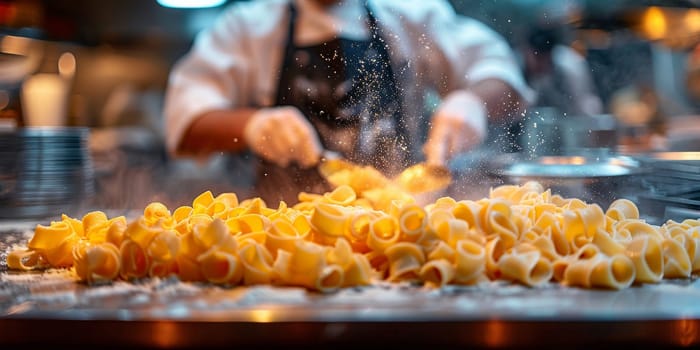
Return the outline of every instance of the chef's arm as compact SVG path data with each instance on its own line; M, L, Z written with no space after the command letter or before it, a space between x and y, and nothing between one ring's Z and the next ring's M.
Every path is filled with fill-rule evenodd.
M250 108L243 108L232 110L213 110L202 114L191 123L179 147L180 152L200 155L215 152L237 152L248 148L254 153L268 161L284 167L293 162L306 168L315 165L319 160L322 150L321 143L316 132L311 124L307 119L296 107L288 106L276 106L258 109Z
M457 154L468 150L482 143L486 139L488 131L488 125L504 125L519 118L526 107L526 100L516 89L506 82L497 78L488 78L473 84L470 87L453 91L448 94L433 115L427 141L424 145L423 150L428 163L439 165L445 165Z
M178 147L178 153L185 154L208 154L214 152L236 152L244 150L247 146L244 139L244 129L248 122L258 109L252 108L241 108L230 110L214 110L205 112L195 118L185 133Z
M509 84L504 81L499 79L492 78L480 81L470 87L468 90L478 96L484 102L489 118L489 123L500 124L511 122L518 119L526 109L527 102L521 94Z

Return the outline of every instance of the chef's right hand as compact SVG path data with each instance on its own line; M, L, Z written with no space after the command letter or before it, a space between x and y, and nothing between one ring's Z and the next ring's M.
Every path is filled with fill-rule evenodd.
M297 108L290 106L263 108L253 114L247 123L244 130L244 137L247 144L253 152L266 160L283 167L287 166L293 161L303 167L310 167L318 163L322 150L321 144L314 128L306 118Z
M451 159L458 154L473 148L482 143L487 136L488 114L483 102L476 94L465 90L457 90L445 98L432 117L432 126L428 135L428 139L424 145L424 151L426 158L426 162L433 165L446 166Z

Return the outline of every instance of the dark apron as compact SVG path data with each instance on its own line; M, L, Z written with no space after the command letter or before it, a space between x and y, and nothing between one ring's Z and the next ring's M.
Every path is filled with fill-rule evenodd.
M289 105L297 107L308 119L316 129L324 149L335 151L352 161L360 164L373 166L391 177L407 161L406 136L406 128L402 119L400 91L396 83L386 43L380 34L376 19L366 5L371 39L360 41L338 38L312 46L299 47L294 44L295 27L297 12L292 2L290 6L289 29L275 105L280 106ZM297 203L297 194L301 191L319 193L330 191L331 187L322 179L316 168L303 169L295 164L283 168L262 160L257 179L256 194L265 200L268 205L276 206L281 199L290 204Z

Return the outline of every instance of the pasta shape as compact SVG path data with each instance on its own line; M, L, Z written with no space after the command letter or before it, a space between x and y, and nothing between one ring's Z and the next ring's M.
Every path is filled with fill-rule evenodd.
M286 257L282 258L288 261L286 264L275 264L278 269L278 273L286 284L302 286L324 292L328 292L340 288L343 284L343 270L341 266L337 264L329 264L327 260L327 253L324 247L309 242L301 241L297 241L294 254L283 253Z
M121 262L119 249L114 244L108 243L102 243L94 245L79 244L74 247L73 255L75 266L75 272L80 279L90 284L99 282L115 280L119 275L121 270Z
M380 253L393 246L399 242L400 234L398 227L398 224L395 218L388 216L384 216L376 219L370 224L369 234L367 240L367 244L371 249Z
M243 277L244 270L243 265L235 253L217 249L212 249L197 257L197 262L200 266L203 277L209 282L221 284L238 284Z
M438 288L448 285L471 285L499 279L536 288L552 282L572 287L620 290L637 283L657 283L668 278L688 278L700 270L700 218L666 222L662 225L651 225L643 220L635 203L627 199L614 200L605 210L597 204L553 194L536 182L491 188L488 197L475 200L442 197L422 206L374 168L336 168L331 178L337 187L326 194L298 193L299 203L291 205L281 201L275 209L256 197L240 200L235 193L202 192L188 205L179 206L173 212L161 202L151 202L136 218L110 217L100 211L90 211L78 219L65 215L47 225L37 224L26 246L7 252L8 269L24 271L49 268L71 268L78 280L91 284L118 279L129 280L151 277L176 276L182 280L234 286L264 284L300 286L314 291L329 292L346 287L370 285L377 280L418 283Z
M273 257L277 256L277 251L281 249L291 252L294 252L297 241L305 240L309 234L310 230L298 230L294 224L287 219L279 218L273 221L266 236L265 243L266 248L269 250Z
M464 200L456 203L452 211L453 216L458 219L462 220L466 222L470 228L478 228L482 225L480 219L481 206L477 203L473 201L468 200Z
M71 225L65 221L53 222L48 226L39 225L35 228L34 235L28 243L27 247L40 255L41 260L45 261L52 266L59 267L71 266L73 262L72 252L75 245L79 242L80 238L73 229Z
M342 237L346 231L350 215L347 208L336 204L324 203L318 203L311 215L310 222L317 235L316 239L319 243L332 245L338 237Z
M666 239L662 242L663 256L663 264L664 268L663 277L668 278L689 278L692 272L692 264L688 252L681 244L679 241L672 239Z
M601 229L598 229L593 237L592 243L596 245L602 252L610 256L624 253L625 249L625 246L619 242L613 239L608 233Z
M442 241L438 241L438 243L429 251L428 256L428 260L434 260L443 259L449 261L453 261L455 256L456 252L451 246L446 243Z
M505 253L498 261L498 266L503 278L513 280L529 286L538 286L550 281L553 274L553 270L552 265L548 259L544 258L536 247L526 243L522 243L509 252Z
M419 274L421 279L430 285L439 288L448 285L455 277L456 273L454 265L447 260L443 259L430 260L420 268Z
M576 285L588 288L602 288L620 290L628 287L635 281L635 270L633 262L627 256L620 254L609 257L603 254L599 254L589 259L580 260L575 262L570 266L566 270L565 282L570 285Z
M238 252L242 263L244 267L243 278L243 282L245 285L268 284L274 279L272 274L274 261L271 254L265 249L265 247L254 241L248 239L248 244L244 244Z
M486 253L485 248L470 240L463 240L456 243L454 257L455 262L454 273L454 279L456 283L465 284L471 284L475 282L480 275L484 272Z
M399 228L403 236L402 240L414 242L419 241L425 231L428 224L428 216L426 210L415 204L410 204L402 207L398 215L398 220Z
M425 262L425 257L421 247L413 243L403 242L399 242L386 249L385 253L389 263L389 272L388 281L397 281L408 280L406 281L418 280L420 275L420 270Z
M9 253L7 257L7 265L9 269L16 270L27 271L32 270L36 268L42 268L51 265L45 264L47 265L41 264L41 256L38 251L29 249L25 250L15 250Z
M636 281L640 283L657 283L663 278L664 266L663 251L660 243L654 238L643 236L637 236L626 247L626 255L631 258L635 266L636 274Z
M634 220L639 219L639 211L635 203L628 199L621 198L613 201L609 206L608 210L606 211L606 215L614 220L619 221L630 219Z
M370 284L373 273L369 262L365 256L361 254L353 252L350 244L344 239L337 240L334 248L329 250L327 254L327 261L331 264L337 264L343 271L343 286L360 286Z
M493 280L500 279L502 276L502 274L498 263L502 256L506 253L507 249L502 242L500 238L496 237L486 243L485 248L485 260L486 274L489 278Z

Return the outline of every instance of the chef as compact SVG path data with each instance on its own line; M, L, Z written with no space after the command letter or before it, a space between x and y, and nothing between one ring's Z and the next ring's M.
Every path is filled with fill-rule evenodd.
M265 201L285 200L293 202L298 191L318 192L327 190L315 167L328 150L357 163L371 165L391 176L407 166L422 160L444 166L455 156L485 142L489 125L503 125L519 117L532 97L510 48L503 38L480 22L457 14L448 2L439 0L256 0L234 3L222 12L219 18L196 37L192 49L175 64L171 72L164 106L167 150L174 156L199 156L220 152L251 151L260 161L257 191ZM434 91L440 98L437 107L426 106L427 91Z

